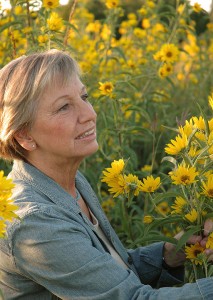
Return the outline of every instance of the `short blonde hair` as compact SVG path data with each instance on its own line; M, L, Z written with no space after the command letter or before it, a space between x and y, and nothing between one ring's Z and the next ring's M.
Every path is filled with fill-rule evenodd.
M68 54L62 51L56 50L51 50L40 53L36 53L28 56L23 56L12 61L0 70L0 157L10 160L15 159L25 159L25 151L17 142L14 137L14 134L21 129L31 127L35 118L39 102L46 88L52 84L56 84L60 78L61 85L65 84L74 75L79 76L80 72L76 61Z

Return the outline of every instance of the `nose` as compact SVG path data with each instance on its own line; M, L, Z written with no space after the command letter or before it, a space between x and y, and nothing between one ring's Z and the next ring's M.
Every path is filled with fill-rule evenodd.
M81 102L79 108L80 109L79 114L79 121L80 123L84 123L90 121L96 122L97 115L91 103L81 100Z

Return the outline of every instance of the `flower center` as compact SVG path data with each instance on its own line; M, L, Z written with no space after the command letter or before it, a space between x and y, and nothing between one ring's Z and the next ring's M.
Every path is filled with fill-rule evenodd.
M188 175L185 175L181 176L181 181L185 183L186 182L190 180L190 177Z
M172 52L167 52L166 56L168 57L172 57L173 53L172 55Z
M194 250L194 256L196 257L202 252L200 250Z
M213 189L209 189L208 191L208 195L211 197L213 197Z

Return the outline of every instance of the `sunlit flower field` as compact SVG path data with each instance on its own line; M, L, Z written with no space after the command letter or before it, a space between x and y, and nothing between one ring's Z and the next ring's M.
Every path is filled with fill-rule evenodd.
M162 1L140 0L136 1L114 0L75 0L62 7L58 0L42 0L23 1L16 0L10 9L0 9L0 68L16 57L34 52L55 48L69 52L79 62L82 72L82 79L87 87L89 99L98 114L97 129L99 151L82 164L81 169L95 190L107 215L124 244L129 248L157 241L168 241L176 243L173 236L184 229L185 233L177 245L177 249L182 248L186 253L188 265L186 281L194 281L196 278L210 276L213 271L204 254L204 250L201 245L187 246L186 241L191 234L202 233L204 220L213 217L213 119L212 115L213 111L213 23L209 15L197 4L191 6L187 0L179 1ZM15 208L7 197L0 195L0 237L4 235L5 219L15 218ZM11 165L1 161L1 169L8 173ZM210 233L206 248L213 248L213 234ZM198 30L199 19L203 19L202 30Z

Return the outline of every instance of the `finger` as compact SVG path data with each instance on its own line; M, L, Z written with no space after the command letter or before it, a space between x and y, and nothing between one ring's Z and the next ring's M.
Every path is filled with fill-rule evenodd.
M201 242L202 241L202 237L200 236L193 235L188 239L187 244L196 244L197 242Z
M205 248L206 246L206 244L208 237L203 238L200 242L200 245Z
M213 262L213 253L212 255L208 256L208 262Z
M203 252L208 256L212 256L213 254L213 250L211 249L207 249Z
M211 231L212 233L213 229L213 221L211 219L207 219L204 224L204 236L208 236Z

